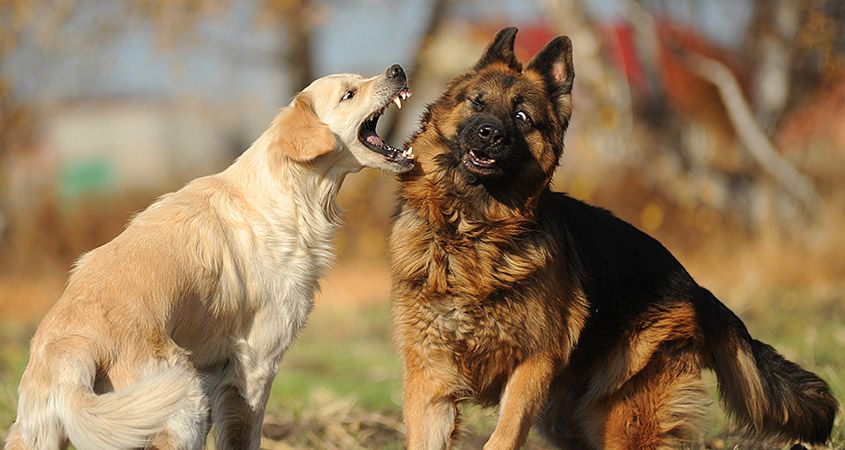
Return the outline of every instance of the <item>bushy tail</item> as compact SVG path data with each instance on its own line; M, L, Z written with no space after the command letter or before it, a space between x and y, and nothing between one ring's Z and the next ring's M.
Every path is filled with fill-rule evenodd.
M92 391L94 376L93 364L76 362L71 366L64 364L58 367L50 367L54 375L45 377L45 373L36 373L37 367L28 367L21 384L17 419L11 430L5 448L14 450L59 449L66 436L79 450L105 450L143 448L155 434L163 430L167 421L187 401L190 379L189 374L182 368L170 368L141 380L124 389L99 395ZM40 384L48 379L49 385Z
M104 449L141 448L145 446L151 437L163 429L168 418L176 412L187 398L190 378L184 370L177 368L172 368L153 376L142 380L120 391L97 395L89 390L81 389L70 395L70 408L64 408L60 414L69 438L78 449Z
M829 439L838 405L826 382L816 375L785 359L770 346L752 338L741 320L708 291L702 289L697 305L700 325L704 332L708 354L705 363L716 373L721 397L728 411L742 427L759 437L783 440L799 440L813 444L823 443Z

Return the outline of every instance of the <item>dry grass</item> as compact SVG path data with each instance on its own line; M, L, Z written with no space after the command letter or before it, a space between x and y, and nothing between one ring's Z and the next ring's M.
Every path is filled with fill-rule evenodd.
M383 283L368 284L370 279L388 277L385 265L371 264L342 264L326 278L325 289L303 334L288 354L275 384L268 409L263 447L269 449L306 448L346 449L367 448L391 449L402 448L401 404L401 367L391 344L387 285ZM773 344L786 356L817 372L829 382L840 400L845 399L845 304L839 290L827 289L787 288L772 285L750 297L727 299L745 320L755 336ZM13 420L16 383L26 359L26 343L34 328L29 319L24 322L4 321L0 332L0 430L5 429ZM457 448L479 448L494 427L496 410L465 407L464 412L465 431ZM711 427L700 445L715 448L752 448L735 434L720 409L714 405L711 416ZM56 290L55 281L38 286L28 293L21 282L14 285L19 298L32 300L31 305L49 305L49 300L36 299ZM840 418L837 423L834 444L825 448L845 448L845 426ZM526 449L548 448L541 439L533 435ZM25 308L19 319L38 316L36 310Z
M289 413L267 417L264 423L262 447L269 450L279 449L320 448L328 450L353 449L402 449L404 432L400 417L395 413L387 413L372 411L361 411L356 409L354 399L334 400L323 404L316 404L306 412L298 416Z

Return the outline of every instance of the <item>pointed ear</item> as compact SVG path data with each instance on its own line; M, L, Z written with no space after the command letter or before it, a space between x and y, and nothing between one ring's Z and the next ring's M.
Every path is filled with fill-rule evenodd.
M570 39L565 36L559 36L547 44L528 64L527 68L536 72L543 77L547 90L554 100L561 117L568 120L571 115L571 91L574 80L574 69L572 61L572 45Z
M311 98L305 94L299 94L294 100L293 105L285 108L275 118L271 127L272 131L271 146L290 159L301 162L312 160L319 156L330 152L337 147L336 137L329 127L319 119L315 113Z
M497 62L503 63L515 70L521 71L522 65L517 59L514 52L514 42L518 29L515 27L511 27L500 30L496 35L474 67L475 70L479 70L492 63Z

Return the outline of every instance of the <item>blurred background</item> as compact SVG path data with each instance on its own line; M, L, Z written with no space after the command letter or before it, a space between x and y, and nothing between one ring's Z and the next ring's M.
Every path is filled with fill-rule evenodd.
M525 61L557 34L572 37L575 63L574 116L553 188L607 208L660 239L696 277L746 320L752 333L827 379L841 401L845 392L845 183L845 5L840 0L393 0L133 0L0 0L0 440L14 417L17 383L27 358L27 344L41 316L59 296L72 262L81 254L115 237L130 217L163 193L179 188L190 179L224 169L267 127L276 111L314 78L334 72L377 73L398 62L409 74L414 95L402 110L391 109L380 124L380 134L397 146L411 135L425 104L437 97L449 79L471 66L499 27L518 26L517 53ZM265 448L401 448L400 364L390 342L387 236L394 204L394 176L370 169L348 177L339 200L348 223L338 237L339 262L326 278L309 325L284 362L270 401ZM463 447L477 449L492 429L491 412L468 407ZM742 443L716 405L702 447L725 448ZM845 448L845 431L840 417L831 448ZM533 436L528 448L544 448L542 441Z

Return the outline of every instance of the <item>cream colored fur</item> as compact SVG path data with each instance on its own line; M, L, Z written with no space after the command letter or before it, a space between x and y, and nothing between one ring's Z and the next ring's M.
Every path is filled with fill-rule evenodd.
M332 237L340 222L334 199L346 175L365 165L402 170L357 142L358 129L365 118L386 105L394 97L385 74L367 79L354 75L334 75L315 81L282 110L268 130L229 168L218 174L194 180L177 192L167 194L133 219L124 232L111 241L79 258L62 296L41 323L32 342L30 361L20 383L18 414L7 441L6 449L53 449L65 447L69 438L79 450L134 448L202 449L211 421L214 425L218 449L258 449L266 399L283 355L308 317L320 275L333 259ZM350 100L340 100L350 88L358 93Z

